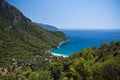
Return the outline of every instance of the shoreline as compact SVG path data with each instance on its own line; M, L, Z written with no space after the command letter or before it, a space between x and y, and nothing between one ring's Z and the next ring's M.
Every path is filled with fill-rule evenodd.
M60 42L56 48L60 48L61 44L62 46L63 44L69 42L67 41L71 41L68 39L67 40ZM53 47L53 49L54 49L54 48Z
M49 53L55 56L56 56L69 57L67 55L59 54L60 53L55 53L51 52L52 49L56 49L54 48L51 49L46 51ZM60 42L56 48L60 48L61 44L62 46L63 44L69 42L67 41L71 41L68 39L67 40Z
M68 56L56 53L52 53L52 52L50 53L55 56L67 57L68 57Z

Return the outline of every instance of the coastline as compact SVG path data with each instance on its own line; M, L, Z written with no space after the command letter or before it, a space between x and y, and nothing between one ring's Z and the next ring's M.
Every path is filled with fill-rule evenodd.
M60 48L61 44L62 46L63 44L68 42L70 40L68 39L64 41L63 41L58 44L57 48Z
M55 48L51 48L53 49L47 50L47 52L55 56L67 57L69 56L61 54L57 53L54 53L50 51ZM61 44L62 46L63 44L68 42L69 40L68 38L67 40L60 42L56 48L60 48Z
M56 53L52 53L52 52L50 53L55 56L67 57L68 57L68 56Z

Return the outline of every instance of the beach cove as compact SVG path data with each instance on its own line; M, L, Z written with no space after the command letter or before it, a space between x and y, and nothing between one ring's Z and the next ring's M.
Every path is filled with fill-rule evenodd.
M64 42L64 41L59 44L58 47L50 50L50 53L56 56L62 56L66 57L72 54L80 51L85 48L92 47L98 47L102 44L104 43L108 43L108 44L113 41L118 41L120 40L120 36L119 33L120 35L120 30L62 30L66 35L67 36L69 40L68 40Z

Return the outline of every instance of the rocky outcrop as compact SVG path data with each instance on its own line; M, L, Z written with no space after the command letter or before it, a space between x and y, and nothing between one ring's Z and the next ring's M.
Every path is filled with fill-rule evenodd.
M31 22L31 20L24 16L18 9L13 6L9 4L4 0L3 0L1 1L0 2L0 11L3 13L0 13L1 15L5 15L3 16L7 19L5 20L10 20L10 23L11 21L14 25L15 24L19 22L21 21L25 22L23 21L27 22Z

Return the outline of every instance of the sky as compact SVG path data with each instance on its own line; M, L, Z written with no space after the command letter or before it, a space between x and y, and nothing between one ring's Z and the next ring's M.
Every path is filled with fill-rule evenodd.
M66 29L117 29L119 28L120 30L120 0L5 0L8 2L19 9L22 13L33 21L33 22L42 23L53 25L57 27L57 28Z

